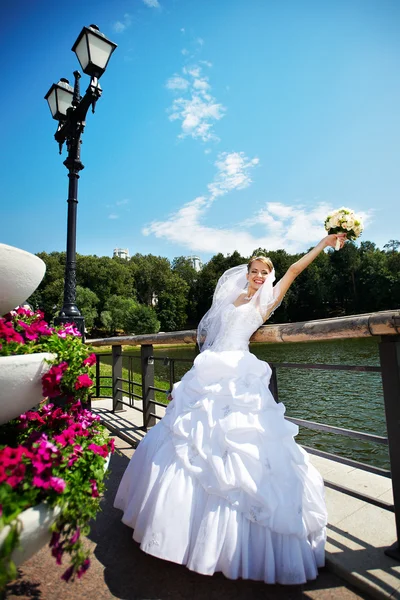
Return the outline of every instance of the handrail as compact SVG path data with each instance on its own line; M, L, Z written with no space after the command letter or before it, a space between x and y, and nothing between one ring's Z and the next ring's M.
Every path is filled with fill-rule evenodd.
M386 335L400 335L400 310L390 310L350 316L313 320L304 322L288 323L262 326L251 337L251 342L270 343L324 341L347 338L363 338ZM154 334L123 336L87 340L88 345L97 346L133 345L188 344L196 343L196 330L188 330Z

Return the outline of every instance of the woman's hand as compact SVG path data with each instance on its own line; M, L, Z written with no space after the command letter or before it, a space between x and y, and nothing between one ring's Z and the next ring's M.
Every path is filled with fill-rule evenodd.
M335 248L337 240L339 240L340 245L340 249L343 247L345 242L347 238L347 234L345 233L340 233L338 234L330 234L325 237L323 241L324 241L325 247L330 247Z

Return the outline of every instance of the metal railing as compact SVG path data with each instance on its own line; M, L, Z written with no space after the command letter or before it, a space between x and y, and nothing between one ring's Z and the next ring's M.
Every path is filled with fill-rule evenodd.
M390 470L380 468L311 447L303 446L310 453L375 474L391 478L394 498L394 505L332 482L325 481L326 486L394 513L396 522L397 543L385 552L399 560L400 524L400 324L399 312L395 311L384 312L337 319L336 324L334 319L310 322L270 326L265 326L259 329L274 328L273 341L286 342L301 337L303 341L358 337L380 336L379 350L380 366L362 366L327 364L297 363L271 363L272 372L270 388L276 402L279 402L277 369L315 369L381 373L382 381L387 431L387 437L362 432L287 416L285 418L301 427L362 440L374 443L387 445L389 450ZM175 382L175 362L194 362L189 359L181 359L155 356L153 344L160 343L158 336L148 336L132 336L121 339L113 338L91 341L94 346L102 346L106 340L112 347L112 386L108 386L112 391L113 407L114 413L122 410L124 404L143 413L143 429L153 426L161 416L157 415L154 407L166 405L155 400L155 393L169 391L155 386L154 361L163 361L164 365L169 368L169 390ZM122 377L122 344L135 343L141 344L141 383L133 381L132 357L128 357L130 361L128 380ZM192 341L192 332L177 332L176 336L172 333L162 335L167 337L169 343L181 343L183 338L186 342ZM96 372L96 396L101 397L97 383L101 380L100 369L100 357L109 355L97 355ZM253 336L252 341L266 341L269 335L259 330ZM141 387L141 396L133 391L134 386ZM140 408L134 405L135 398L141 400L142 404ZM128 391L122 389L121 382L128 384ZM129 403L123 401L123 394L128 395ZM337 331L345 334L338 337ZM322 335L318 323L324 332Z

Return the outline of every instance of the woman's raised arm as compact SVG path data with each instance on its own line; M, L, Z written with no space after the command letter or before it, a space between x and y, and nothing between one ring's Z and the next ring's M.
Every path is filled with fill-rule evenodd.
M275 286L277 292L276 301L276 306L280 303L291 285L298 275L309 266L326 247L335 247L337 239L340 239L340 248L342 248L346 240L346 234L330 234L325 237L311 250L301 258L290 266L285 274Z

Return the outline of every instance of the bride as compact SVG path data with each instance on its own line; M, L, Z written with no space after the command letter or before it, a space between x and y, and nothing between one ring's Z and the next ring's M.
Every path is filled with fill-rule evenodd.
M249 338L276 309L295 278L328 246L334 247L338 238L342 248L346 235L330 234L292 266L276 285L272 262L266 257L253 257L248 264L232 268L224 273L217 284L211 307L199 324L198 339L201 352L195 359L193 367L173 388L165 416L141 441L123 476L115 500L115 506L124 512L122 522L134 529L133 537L145 552L163 559L185 565L192 570L207 576L219 571L230 579L245 578L283 584L300 584L317 577L318 567L323 566L327 518L322 477L309 462L307 453L293 441L299 428L284 418L284 405L275 402L269 388L271 370L268 364L257 359L248 349Z

